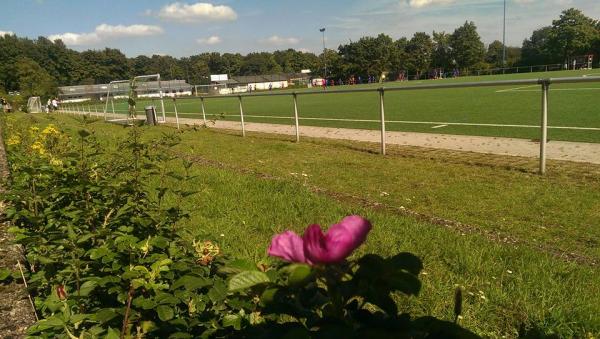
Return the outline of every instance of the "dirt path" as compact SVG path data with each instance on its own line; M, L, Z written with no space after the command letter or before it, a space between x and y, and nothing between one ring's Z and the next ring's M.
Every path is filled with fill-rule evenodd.
M539 157L539 143L523 139L495 137L469 136L390 131L386 133L387 143L398 145L413 146L461 151L527 157ZM579 142L551 141L547 145L547 155L548 159L600 164L600 144ZM300 126L300 135L307 137L349 140L380 143L381 138L380 131L307 126ZM287 125L260 123L245 123L246 131L291 135L295 135L295 129L293 125ZM217 121L213 124L209 123L209 127L238 130L242 130L239 122L223 121ZM202 119L179 118L181 124L202 124ZM175 122L175 118L168 118L168 122Z
M33 311L29 301L27 295L24 285L14 280L8 284L0 283L0 338L24 338L27 328L35 321ZM7 222L0 222L0 268L4 268L18 272L17 260L24 262L22 251L20 247L14 244L12 235L7 232L9 225ZM8 175L8 166L2 136L2 132L0 129L0 179L5 179ZM0 203L0 214L4 206ZM1 192L4 187L0 187Z

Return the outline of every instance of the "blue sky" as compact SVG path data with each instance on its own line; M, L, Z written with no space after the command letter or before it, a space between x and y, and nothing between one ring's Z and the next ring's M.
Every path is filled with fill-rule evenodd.
M167 54L179 57L210 51L243 53L291 48L319 53L322 48L320 28L326 27L327 48L336 48L340 44L368 35L387 34L396 39L402 36L410 37L414 32L452 31L466 20L475 22L485 44L502 37L502 0L247 0L179 0L3 0L0 33L12 32L20 36L62 38L69 47L79 50L113 47L121 49L127 56L161 54ZM507 43L520 46L523 39L529 36L534 29L547 25L565 9L571 7L582 9L587 15L596 19L600 18L600 0L506 0L508 5L507 22Z

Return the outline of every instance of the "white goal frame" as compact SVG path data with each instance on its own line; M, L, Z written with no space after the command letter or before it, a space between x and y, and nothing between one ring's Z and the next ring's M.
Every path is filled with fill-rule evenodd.
M107 120L108 108L109 100L111 105L112 109L113 118L116 118L116 114L114 106L114 96L111 96L111 90L114 84L125 83L129 83L131 91L131 86L134 85L137 80L147 80L156 79L158 83L159 99L161 103L161 107L162 119L157 121L159 123L166 123L166 118L164 102L163 94L160 77L160 74L153 74L151 75L147 75L137 76L130 80L119 80L111 81L108 85L104 113L104 120ZM130 118L127 116L127 120Z
M41 103L41 99L38 95L34 97L30 97L28 98L27 107L27 112L30 113L41 113L43 112Z

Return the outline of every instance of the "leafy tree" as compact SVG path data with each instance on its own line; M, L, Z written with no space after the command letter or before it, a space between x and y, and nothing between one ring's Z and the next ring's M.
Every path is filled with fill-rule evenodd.
M407 66L410 71L417 72L418 76L429 68L431 64L433 53L433 42L428 34L421 32L417 32L408 42L406 47L407 59Z
M503 63L503 48L504 46L501 41L495 40L488 47L485 58L485 61L495 67L500 67L504 66Z
M394 41L394 46L395 52L392 56L391 65L392 72L396 75L403 71L405 71L407 66L407 51L406 51L408 44L408 39L404 37Z
M23 97L39 96L42 97L47 98L56 94L56 85L54 80L51 75L36 62L30 58L24 57L17 61L16 66L16 72L18 79L19 89Z
M435 32L434 30L433 34L433 50L432 65L437 68L449 68L452 63L452 59L450 43L450 35L444 32Z
M224 53L221 57L221 62L222 68L220 73L224 74L235 75L239 74L243 63L243 56L238 53Z
M246 56L243 61L240 71L241 75L257 75L264 74L277 73L282 71L281 67L275 60L272 54L267 52L263 52L259 53L251 53Z
M305 53L292 49L288 49L283 51L275 51L273 54L275 60L282 68L283 72L290 73L294 73L299 72L303 69L316 69L318 66L318 61L315 55L311 53Z
M362 75L375 75L379 76L385 72L390 71L394 57L397 52L392 38L384 34L381 34L376 37L363 37L356 42L352 42L347 45L343 45L339 47L339 51L346 66L347 72Z
M484 46L478 33L476 25L472 22L465 22L465 24L454 31L450 38L450 45L452 49L452 54L457 67L464 69L471 68L483 61L485 50Z
M548 48L548 41L550 37L550 32L552 28L550 26L544 27L534 31L529 39L524 40L522 50L521 65L539 65L557 62L560 61L560 56L557 58L551 54Z
M598 39L599 32L596 27L597 23L592 19L584 15L581 11L574 8L570 8L562 12L558 20L553 21L548 40L548 48L554 55L562 57L562 61L566 62L573 56L590 52L594 41Z

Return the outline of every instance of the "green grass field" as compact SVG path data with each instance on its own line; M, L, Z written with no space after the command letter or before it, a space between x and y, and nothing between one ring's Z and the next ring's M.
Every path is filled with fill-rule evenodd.
M392 92L385 93L386 130L469 135L494 136L539 139L541 101L540 86L518 86L445 89ZM600 83L551 85L549 97L549 140L600 142ZM379 129L379 107L378 94L374 92L327 95L299 95L298 100L300 125L370 129ZM293 125L293 104L291 96L243 98L245 121ZM600 71L592 70L565 71L472 77L453 79L385 83L385 87L390 87L480 81L569 77L588 75L600 75ZM205 107L209 119L239 120L239 109L237 97L205 99ZM201 107L199 98L181 98L176 101L180 117L201 118ZM160 108L159 101L139 100L138 107L140 116L145 105L153 104ZM125 101L119 101L114 103L117 113L125 114L127 109ZM169 117L174 115L173 100L165 99L165 107ZM338 86L332 89L380 87L379 83L356 86ZM102 104L91 108L103 111Z
M485 156L439 151L434 154L411 148L390 147L390 155L385 157L366 151L357 151L374 146L338 141L307 140L298 144L289 141L289 137L250 133L247 139L231 133L209 129L184 129L178 132L167 126L143 127L145 140L157 139L164 133L177 133L182 142L175 151L179 156L194 161L191 175L196 178L184 184L201 192L182 202L191 212L191 219L184 225L190 233L216 240L227 254L259 260L265 259L265 252L272 235L288 228L300 232L310 223L332 224L346 214L357 213L366 216L376 225L366 244L359 251L389 256L402 251L409 251L419 256L424 262L423 287L418 298L397 297L400 308L416 315L429 314L445 319L452 317L452 293L456 286L463 286L465 298L462 325L485 337L518 337L526 332L558 335L565 338L597 336L600 332L599 228L600 166L548 162L552 169L545 177L532 174L536 161L496 156ZM100 142L119 153L118 142L128 133L128 128L98 121L88 125ZM23 118L35 119L41 124L54 123L75 136L82 127L81 118L61 115L37 115ZM175 161L174 169L182 165Z

